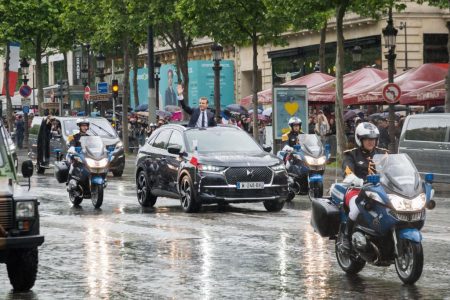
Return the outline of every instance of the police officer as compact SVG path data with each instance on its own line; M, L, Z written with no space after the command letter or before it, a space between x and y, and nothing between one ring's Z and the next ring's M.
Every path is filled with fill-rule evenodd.
M302 129L302 122L300 118L296 117L291 117L288 122L289 125L291 129L289 132L282 135L282 142L287 144L287 146L292 147L297 144L298 144L298 136L299 134L303 134Z
M351 249L351 235L353 231L354 223L358 217L359 211L357 206L358 196L361 189L357 188L362 186L368 175L375 174L375 166L372 159L375 154L386 154L388 150L377 147L378 141L380 134L378 128L373 124L366 122L362 122L355 128L355 141L358 147L344 152L343 163L342 167L345 175L344 182L354 185L356 188L349 190L345 196L345 204L349 209L349 216L346 227L344 231L343 247L348 250Z
M88 136L90 135L86 133L89 129L90 123L88 119L84 118L79 118L76 123L79 128L79 132L75 134L68 137L68 141L69 141L71 147L79 147L81 146L80 139L82 136Z

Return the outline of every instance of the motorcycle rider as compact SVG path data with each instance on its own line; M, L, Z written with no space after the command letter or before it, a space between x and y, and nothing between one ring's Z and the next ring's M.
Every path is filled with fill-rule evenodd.
M350 189L345 196L345 204L349 211L349 215L344 232L342 246L347 250L351 250L351 235L353 231L354 224L357 219L359 212L357 205L360 188L362 186L368 175L375 174L375 166L372 159L375 154L386 154L388 150L377 147L378 141L380 134L378 128L370 122L362 122L355 128L355 140L358 147L345 151L344 154L342 167L345 175L344 183L352 184L355 188Z
M89 129L90 123L88 119L84 118L80 118L75 122L79 128L79 132L75 134L68 137L68 141L70 146L67 157L67 159L70 163L70 167L67 182L68 186L68 190L75 190L77 187L77 182L74 180L72 180L72 175L76 167L76 161L70 157L71 153L74 153L74 147L81 147L81 143L80 140L82 136L90 136L87 132Z
M282 135L282 142L287 142L286 145L290 147L292 147L297 144L298 144L298 136L299 134L303 134L302 127L302 122L300 118L294 116L289 119L288 123L291 129L289 132Z

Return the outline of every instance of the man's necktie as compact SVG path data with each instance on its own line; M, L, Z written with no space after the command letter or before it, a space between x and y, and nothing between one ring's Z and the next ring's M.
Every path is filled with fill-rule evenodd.
M201 123L202 121L202 126L203 128L206 127L205 118L205 112L204 111L200 113L202 113L202 120Z

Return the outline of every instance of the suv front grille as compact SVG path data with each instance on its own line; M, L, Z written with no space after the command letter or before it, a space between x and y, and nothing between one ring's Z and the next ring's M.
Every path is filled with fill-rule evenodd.
M273 176L273 172L270 168L266 167L230 167L225 173L226 179L229 185L233 185L239 182L263 182L266 184L270 184Z
M11 229L13 226L13 202L11 198L0 198L0 225L6 230Z
M393 217L401 221L409 222L413 222L422 220L425 216L425 210L422 210L418 212L408 213L402 212L398 212L392 211L390 212Z

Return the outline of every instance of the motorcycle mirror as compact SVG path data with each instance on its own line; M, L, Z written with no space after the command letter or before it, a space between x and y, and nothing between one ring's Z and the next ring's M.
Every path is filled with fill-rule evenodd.
M430 183L432 183L434 179L434 174L432 173L427 173L425 176L425 182Z
M370 183L374 184L375 185L379 183L380 182L380 178L379 174L374 174L372 175L368 175L367 178L367 182Z
M301 149L301 145L297 144L293 146L294 151L299 152Z

